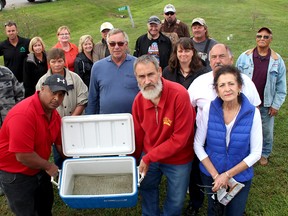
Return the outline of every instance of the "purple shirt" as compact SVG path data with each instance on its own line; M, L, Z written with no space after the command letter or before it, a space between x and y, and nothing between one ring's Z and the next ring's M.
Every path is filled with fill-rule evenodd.
M257 50L257 48L255 48L253 52L254 71L253 74L252 80L254 83L257 89L259 95L262 102L261 101L260 107L263 103L264 99L264 90L267 78L267 72L269 64L269 62L271 54L271 49L268 50L268 54L265 56L260 56Z

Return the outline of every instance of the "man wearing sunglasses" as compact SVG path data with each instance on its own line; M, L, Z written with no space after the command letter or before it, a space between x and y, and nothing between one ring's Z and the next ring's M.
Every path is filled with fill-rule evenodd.
M128 54L127 55L129 41L128 36L125 32L120 29L114 28L107 33L107 40L108 48L110 52L109 56L94 63L92 68L89 89L88 100L88 104L86 108L86 114L100 114L123 113L132 113L132 104L136 95L139 91L136 79L134 74L133 65L136 58Z
M161 28L160 31L171 39L172 43L174 43L176 42L178 38L185 37L190 37L189 29L187 25L178 19L176 17L176 11L175 7L171 4L167 4L164 8L164 20L162 20ZM174 32L174 36L173 34Z
M285 64L280 55L270 48L270 44L272 41L272 29L265 27L261 27L256 34L256 47L246 51L240 55L236 63L236 65L241 71L249 76L255 84L261 100L260 109L262 121L263 139L263 146L261 159L259 160L260 165L264 166L268 164L268 158L272 152L273 140L274 119L285 100L286 94L286 71Z

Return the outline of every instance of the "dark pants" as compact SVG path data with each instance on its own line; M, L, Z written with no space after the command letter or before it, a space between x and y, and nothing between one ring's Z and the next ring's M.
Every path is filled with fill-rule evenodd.
M241 190L225 207L222 205L224 213L223 215L228 216L243 216L245 209L247 200L251 185L252 181L253 180L251 180L244 182L240 182L246 186L241 189ZM214 207L215 203L211 196L212 192L212 187L206 187L205 189L207 194L208 200L208 216L214 216L218 214L215 214ZM207 176L203 173L201 173L201 177L204 185L208 186L212 186L212 184L214 181L211 176Z
M0 171L0 184L7 198L9 206L14 214L18 216L52 216L52 207L54 200L53 188L50 180L50 176L44 171L42 171L34 176L30 176L16 173L11 173Z
M202 180L201 178L199 164L200 162L196 154L192 163L192 168L190 176L189 189L189 194L190 198L189 205L191 206L195 209L197 209L201 208L204 200L204 194L201 190L201 188L197 185L202 185Z
M55 143L52 148L53 150L53 157L55 165L57 165L59 169L62 169L62 167L64 160L58 151L55 146Z

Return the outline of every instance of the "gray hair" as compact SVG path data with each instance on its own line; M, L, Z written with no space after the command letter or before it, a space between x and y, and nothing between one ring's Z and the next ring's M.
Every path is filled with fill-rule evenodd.
M229 58L233 59L233 54L230 48L225 44L224 44L218 43L220 44L215 44L211 49L210 51L211 51L214 46L217 45L223 45L225 48L227 52ZM210 60L210 54L211 52L209 52L209 62Z
M117 28L115 28L111 29L108 33L106 39L108 43L109 39L109 37L116 34L121 33L123 34L125 42L129 43L129 39L127 33L122 30Z
M160 65L159 67L159 63L158 61L154 56L150 55L143 55L141 56L134 61L134 67L133 65L134 73L136 73L135 69L139 63L147 64L151 62L155 67L158 72Z

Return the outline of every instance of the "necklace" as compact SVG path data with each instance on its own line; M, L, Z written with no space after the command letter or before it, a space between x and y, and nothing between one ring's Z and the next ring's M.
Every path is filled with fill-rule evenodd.
M224 109L223 107L224 120L225 124L228 124L232 122L238 114L240 110L240 107L242 106L238 105L236 106L238 107L231 109Z
M190 71L187 72L182 70L181 68L180 71L185 78L188 74L189 76Z

